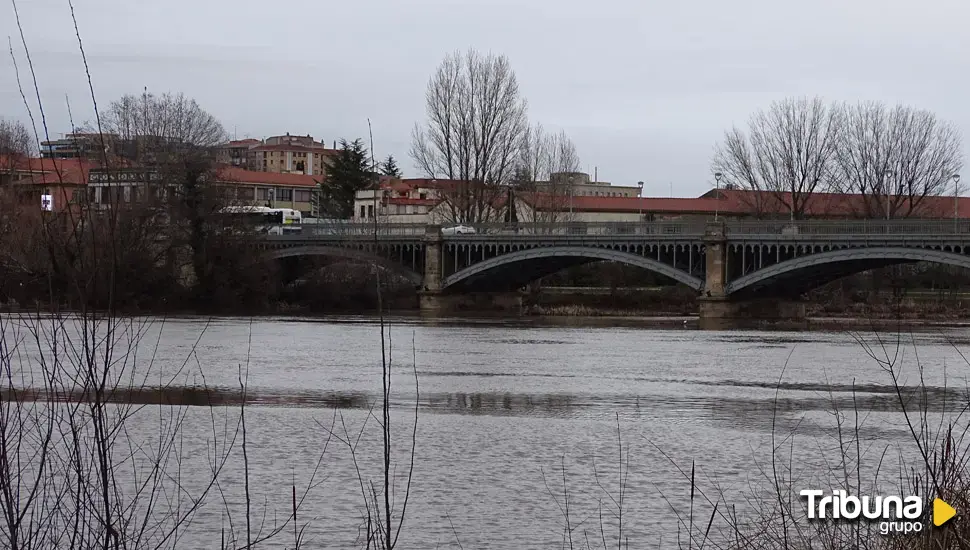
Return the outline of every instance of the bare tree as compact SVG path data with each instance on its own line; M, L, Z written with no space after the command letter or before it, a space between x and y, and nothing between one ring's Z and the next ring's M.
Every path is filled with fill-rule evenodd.
M125 159L143 162L163 162L167 159L159 156L163 153L193 151L214 147L227 139L227 135L221 123L212 115L200 107L197 102L180 93L175 95L168 93L157 96L146 92L141 95L126 95L111 103L101 120L104 133L116 136L118 140L116 153Z
M550 222L565 221L570 218L569 205L573 195L574 186L568 175L579 171L580 161L575 145L565 132L561 131L555 134L546 134L541 124L537 123L526 131L523 136L513 182L517 191L525 194L527 199L533 204L529 216L531 222Z
M418 167L428 178L452 180L449 185L442 186L441 193L445 217L454 222L471 223L495 220L502 212L495 205L504 190L499 187L511 182L522 137L528 127L526 102L521 96L515 75L506 56L485 55L470 49L464 56L457 52L447 55L429 81L426 96L427 121L424 126L416 125L413 131L410 154Z
M775 210L786 211L793 220L805 216L813 193L825 190L829 182L832 161L836 153L841 117L840 110L835 106L828 106L819 98L808 99L790 99L773 103L768 110L758 112L750 118L747 133L736 127L726 133L723 142L717 146L713 166L713 171L722 173L726 184L754 192L758 204L764 211Z
M117 156L144 169L152 178L139 193L144 199L144 205L164 213L159 219L163 221L158 230L168 237L172 257L179 258L179 271L190 275L185 278L193 282L198 304L204 305L225 300L235 300L225 292L240 285L227 284L225 267L236 262L228 258L242 259L249 256L223 234L222 217L217 215L223 208L233 203L234 189L220 184L220 175L215 163L214 147L224 142L227 136L221 123L194 100L182 95L164 94L160 96L145 93L141 95L127 95L111 103L101 120L104 132L117 137ZM235 273L246 272L236 265Z
M4 119L0 118L0 185L7 183L11 180L15 169L22 158L30 156L35 149L32 136L26 126L18 121Z
M835 157L834 168L839 191L861 195L861 199L852 203L857 215L873 218L909 217L921 211L926 197L945 193L953 174L958 173L962 165L960 132L952 125L941 121L931 112L904 106L889 107L876 101L844 106L845 122Z
M27 128L22 122L0 118L0 155L29 155L34 152L36 148L33 143L33 139L31 134Z

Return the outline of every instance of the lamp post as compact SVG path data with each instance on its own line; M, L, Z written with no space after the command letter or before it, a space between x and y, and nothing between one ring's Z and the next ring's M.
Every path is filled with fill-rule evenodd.
M886 221L890 220L890 192L889 187L886 180L891 179L895 176L895 171L890 170L885 173L883 180L883 185L885 193L886 207Z
M716 181L716 192L715 197L716 201L719 201L719 183L724 175L720 172L715 172L714 176ZM719 202L716 202L715 215L715 222L717 222L719 218Z
M959 206L958 199L959 196L958 187L960 179L960 174L953 174L951 177L954 183L954 212L953 216L954 224L954 233L957 233L958 229L958 210Z
M638 221L643 221L642 208L642 193L644 182L639 180L637 184L638 186Z

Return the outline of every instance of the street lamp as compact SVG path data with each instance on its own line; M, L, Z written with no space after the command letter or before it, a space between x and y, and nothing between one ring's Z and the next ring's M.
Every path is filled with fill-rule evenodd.
M716 192L715 197L717 202L719 199L719 183L724 175L720 172L715 172L714 176L716 181ZM717 222L719 217L719 202L716 203L715 216L715 222Z
M883 180L883 185L885 193L886 205L886 217L887 221L890 220L890 190L886 180L891 179L895 176L895 171L890 170L885 173Z
M960 174L953 174L951 177L954 182L954 213L953 217L954 221L954 233L956 233L958 229L958 195L959 197L958 188L960 178Z
M638 189L638 221L642 221L643 216L642 213L642 193L644 182L642 181L637 181Z

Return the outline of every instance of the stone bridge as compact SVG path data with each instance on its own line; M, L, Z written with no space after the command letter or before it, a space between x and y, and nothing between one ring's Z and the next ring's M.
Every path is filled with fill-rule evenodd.
M395 224L304 224L298 234L264 236L258 245L269 258L320 255L368 261L409 279L420 289L423 310L446 309L457 300L471 295L512 296L529 282L571 266L605 260L633 265L660 274L697 290L701 296L700 314L703 326L705 320L805 315L798 298L811 289L852 273L897 264L924 261L970 268L970 220L863 220L778 222L767 221L520 224L475 224L475 233L449 234L438 226Z

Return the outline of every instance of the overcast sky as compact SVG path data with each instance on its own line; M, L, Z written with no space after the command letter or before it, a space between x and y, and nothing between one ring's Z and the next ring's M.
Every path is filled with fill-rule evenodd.
M103 105L126 93L180 91L194 98L239 137L307 133L326 141L367 136L367 117L373 122L376 154L401 158L407 176L417 176L407 155L411 127L423 118L426 80L447 52L471 48L508 55L529 105L530 118L552 129L564 129L577 144L584 169L618 185L646 181L646 194L693 196L714 183L709 171L712 149L727 127L744 123L752 112L786 96L818 95L830 100L879 100L930 109L959 127L970 142L970 4L964 0L820 0L796 3L779 0L661 2L654 0L290 0L280 3L248 0L74 0L98 101ZM70 130L65 97L69 97L75 123L93 120L93 108L66 0L17 0L20 16L36 72L52 138ZM0 60L0 117L27 119L9 53ZM30 83L10 1L0 7L0 31L11 39L25 85Z

